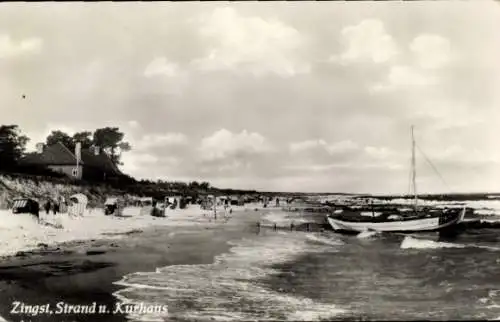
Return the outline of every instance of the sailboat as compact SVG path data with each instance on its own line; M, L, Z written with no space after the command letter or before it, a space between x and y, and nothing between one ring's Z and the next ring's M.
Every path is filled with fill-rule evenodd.
M416 182L416 167L414 129L412 125L411 130L412 149L411 164L411 183L413 195L413 200L412 207L407 211L388 210L379 212L375 217L375 212L370 216L363 215L361 210L345 207L335 210L333 214L327 214L327 220L331 227L336 231L355 232L373 231L386 232L397 232L404 233L430 231L438 231L459 223L464 219L466 208L460 209L455 208L447 209L427 209L418 205L418 200Z

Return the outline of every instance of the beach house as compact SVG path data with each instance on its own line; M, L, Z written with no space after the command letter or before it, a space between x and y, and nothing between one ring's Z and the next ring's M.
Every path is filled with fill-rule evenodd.
M105 180L120 176L122 173L113 162L109 156L98 147L92 147L88 149L81 149L80 154L80 159L77 166L77 155L63 144L60 142L47 146L43 144L37 144L37 151L28 154L20 160L20 163L25 166L44 167L56 172L62 173L68 176L76 179Z

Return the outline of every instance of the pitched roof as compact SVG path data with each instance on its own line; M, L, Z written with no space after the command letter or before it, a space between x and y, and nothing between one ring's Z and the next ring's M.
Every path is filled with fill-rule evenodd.
M26 155L21 161L22 164L39 165L47 166L50 165L76 165L76 156L65 146L60 141L59 143L44 147L44 151L40 153L33 152ZM106 173L121 174L121 172L112 161L107 154L103 153L97 155L89 149L81 149L81 160L80 165L98 168Z
M95 167L100 169L105 172L118 174L122 172L116 167L116 166L108 155L104 153L101 153L97 155L90 149L81 149L81 155L83 163L87 166Z
M25 156L20 162L24 164L43 165L76 165L76 158L74 154L66 147L62 143L58 142L58 143L45 147L43 153L30 153Z

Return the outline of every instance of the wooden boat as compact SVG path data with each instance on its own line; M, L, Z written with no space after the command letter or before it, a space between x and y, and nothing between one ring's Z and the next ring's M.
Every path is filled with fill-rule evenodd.
M429 209L418 206L416 183L415 150L415 142L412 126L411 131L412 140L411 179L413 198L413 207L404 211L399 211L395 209L389 209L385 210L381 207L377 207L379 211L370 213L353 207L345 207L338 209L332 214L327 214L327 220L331 227L336 231L355 232L371 231L390 232L405 232L438 231L457 224L463 221L466 212L466 208L460 209L455 208L447 209Z
M420 211L413 212L407 216L389 215L384 215L373 217L362 216L359 212L354 211L350 214L345 212L337 215L329 215L327 219L330 225L334 230L341 231L361 232L366 231L397 232L437 231L461 222L465 214L465 209L451 209L448 211L440 211L436 214ZM348 216L353 214L355 216Z

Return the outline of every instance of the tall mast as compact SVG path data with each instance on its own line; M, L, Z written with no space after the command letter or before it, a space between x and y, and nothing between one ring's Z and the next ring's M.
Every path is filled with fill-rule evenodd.
M416 170L415 149L414 128L413 124L411 127L412 151L411 165L412 177L412 185L414 197L414 205L416 211L417 209L417 202L418 198L417 197L416 176Z

